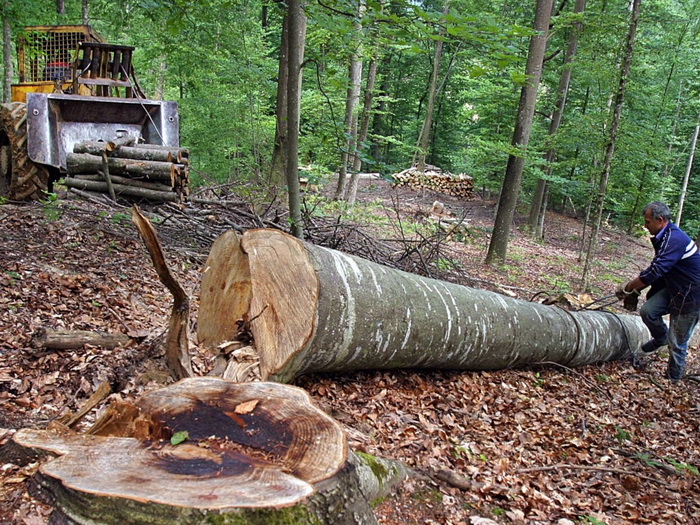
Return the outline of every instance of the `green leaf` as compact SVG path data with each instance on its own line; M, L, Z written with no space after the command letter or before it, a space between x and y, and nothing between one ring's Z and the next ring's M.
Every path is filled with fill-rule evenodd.
M188 432L186 431L179 431L174 433L171 437L170 441L171 445L175 446L182 443L188 439Z

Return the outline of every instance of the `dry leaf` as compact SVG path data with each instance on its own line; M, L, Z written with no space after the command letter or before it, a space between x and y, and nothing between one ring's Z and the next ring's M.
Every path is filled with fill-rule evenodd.
M259 400L255 399L251 400L238 404L233 411L237 414L249 414L255 409L259 402Z

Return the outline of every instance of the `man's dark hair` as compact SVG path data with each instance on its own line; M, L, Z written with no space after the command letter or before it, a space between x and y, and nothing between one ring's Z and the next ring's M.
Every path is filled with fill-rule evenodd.
M646 205L643 210L643 214L647 214L646 213L648 209L650 212L651 218L655 219L662 218L667 222L671 220L671 213L667 205L662 202L658 201L654 201Z

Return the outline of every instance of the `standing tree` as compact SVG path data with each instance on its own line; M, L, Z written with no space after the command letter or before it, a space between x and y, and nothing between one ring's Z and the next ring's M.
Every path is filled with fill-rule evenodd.
M570 35L564 60L563 67L557 91L555 106L551 117L549 131L549 141L545 157L545 168L547 176L551 175L553 162L556 156L556 152L552 143L552 137L558 132L565 106L571 78L571 70L577 47L579 33L582 25L580 19L576 19ZM548 183L546 178L540 178L537 182L536 190L531 203L530 214L528 220L528 227L533 237L542 239L547 203ZM577 0L574 10L575 15L581 15L585 8L586 0Z
M441 26L436 43L429 89L426 113L419 136L412 164L422 173L425 169L425 162L430 136L430 132L432 124L436 93L437 91L437 80L439 72L443 49L444 27ZM443 22L449 10L449 2L446 2L443 12Z
M527 78L522 88L513 138L512 146L518 150L518 154L510 154L508 160L493 231L486 259L487 264L505 260L506 256L510 229L520 188L525 157L525 151L528 145L535 107L537 92L541 75L552 8L553 0L537 0L534 28L535 34L531 37L526 66L526 74Z
M700 113L698 119L691 141L689 155L683 180L682 184L681 193L679 198L677 214L675 220L676 224L680 225L689 179L693 164L696 148L699 132L700 134Z
M626 86L629 75L640 10L641 0L633 0L631 16L624 57L621 67L617 92L615 98L613 115L609 130L609 136L605 152L603 169L600 175L598 191L594 205L594 211L582 278L584 291L590 288L590 270L592 262L596 254L596 250L601 223L608 182L622 108Z
M9 103L11 99L12 69L12 47L10 21L9 4L9 0L3 0L2 7L3 29L3 64L4 68L3 83L3 102Z
M357 110L360 97L363 64L362 59L362 19L364 12L364 0L359 0L356 17L353 23L353 31L356 36L354 47L350 52L348 71L348 84L345 108L344 133L345 140L341 155L338 181L335 195L336 199L347 199L347 190L346 185L348 168L355 153L358 142L358 115Z
M300 102L301 59L303 55L306 20L302 7L299 0L289 0L287 9L288 29L287 109L287 142L286 163L286 175L288 190L291 230L294 236L301 238L303 234L301 215L300 188L298 173L298 150L300 111Z

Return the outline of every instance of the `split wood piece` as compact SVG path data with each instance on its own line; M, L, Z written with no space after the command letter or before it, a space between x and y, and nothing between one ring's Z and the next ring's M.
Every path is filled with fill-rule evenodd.
M116 194L122 196L136 197L152 201L173 202L181 202L181 199L176 192L169 192L156 190L145 187L140 187L113 183L113 187ZM108 187L106 183L97 181L79 179L74 177L67 177L63 180L67 187L72 188L103 193L108 193Z
M141 179L122 177L114 175L110 175L110 178L113 184L120 185L131 186L148 189L148 190L168 193L172 191L171 185L162 184L157 182L147 181ZM70 177L78 180L102 182L104 180L101 175L87 174L77 174Z
M132 340L128 335L117 333L111 333L95 331L76 331L47 329L42 327L37 330L32 336L30 346L35 349L50 349L57 350L78 349L88 345L109 349L129 344Z
M346 469L347 446L343 432L335 421L313 405L308 394L301 389L276 383L257 383L236 384L215 378L191 378L143 395L131 411L121 411L127 418L119 428L129 430L140 429L141 435L90 435L29 429L19 430L12 439L27 450L42 450L58 457L42 464L34 480L35 494L55 506L53 522L114 524L133 523L169 524L174 523L203 523L205 519L238 519L237 523L281 523L284 517L301 518L283 523L352 523L349 511L345 520L319 519L315 514L330 511L319 502L328 503L329 490L316 502L309 498ZM187 432L187 440L173 446L170 440L177 432ZM338 510L342 495L337 496L331 508Z
M187 166L180 164L174 164L170 162L166 162L126 159L115 157L109 157L108 162L110 173L117 175L132 175L148 177L154 180L163 181L170 181L174 176L176 167L183 171L187 171ZM66 156L66 166L68 174L89 173L93 173L102 168L102 159L100 156L83 153L68 153Z
M172 294L174 300L171 312L165 344L165 353L167 366L176 379L191 377L193 373L188 345L189 299L186 293L180 284L173 276L168 266L156 233L150 221L139 212L138 207L134 206L132 210L132 221L137 228L148 250L156 271L161 281Z
M103 381L95 391L89 398L74 414L69 414L68 416L61 418L61 422L71 429L78 423L94 408L108 397L112 392L111 384L107 381Z
M287 382L304 373L369 369L424 368L491 370L550 362L571 366L628 358L650 335L639 317L595 311L568 312L564 310L402 272L363 259L307 243L273 229L247 230L239 241L232 232L220 236L213 246L202 278L200 309L197 338L202 345L213 349L222 342L236 339L240 322L249 323L249 333L260 360L261 378Z

